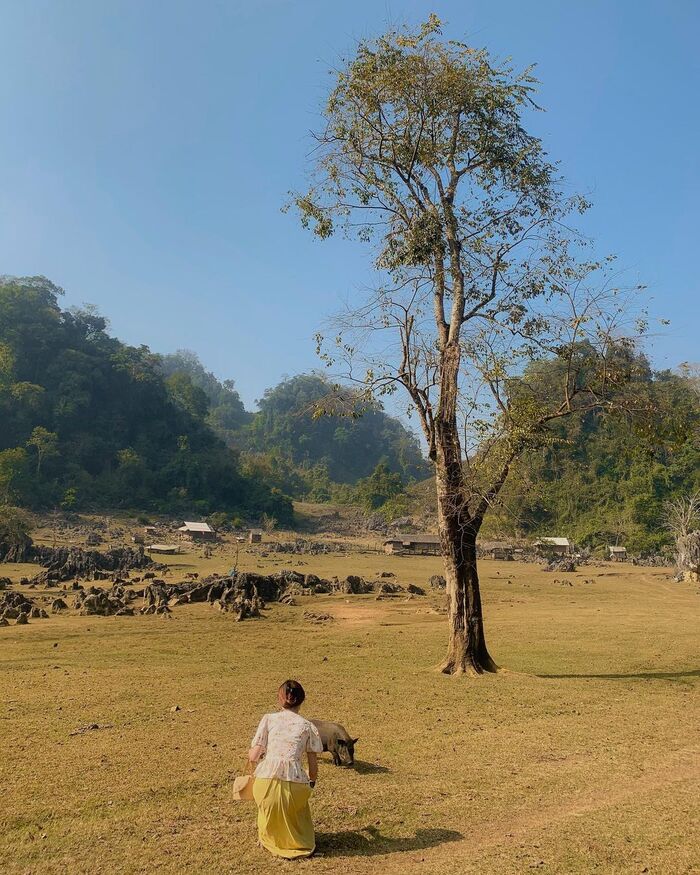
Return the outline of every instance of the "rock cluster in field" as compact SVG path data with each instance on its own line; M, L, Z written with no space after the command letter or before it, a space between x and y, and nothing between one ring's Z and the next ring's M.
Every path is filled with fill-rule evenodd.
M249 572L239 572L224 576L214 574L202 580L193 580L169 584L162 580L152 580L143 590L144 605L139 612L143 614L169 613L174 607L189 603L206 602L220 612L233 614L238 621L259 615L267 602L281 602L295 605L294 596L337 593L342 594L362 594L376 592L380 595L392 595L400 593L423 595L424 589L412 584L405 588L395 583L389 583L385 581L369 582L356 575L350 575L344 579L325 580L313 574L304 574L291 570L284 570L268 575L263 575Z
M317 541L298 538L293 541L272 541L250 548L250 552L255 552L265 555L272 553L319 555L335 553L362 552L362 548L357 545L344 542L324 541Z
M560 572L575 572L578 566L576 560L566 557L554 559L543 567L542 571L551 572L555 571Z
M75 547L35 547L32 560L46 568L33 578L30 583L47 587L57 586L59 583L77 578L92 580L108 579L115 573L122 574L135 569L152 568L165 566L155 566L150 557L146 555L142 546L132 548L128 547L116 548L103 552Z
M0 598L0 625L9 625L9 621L13 620L20 625L25 624L31 619L48 618L46 611L25 595L17 591L11 590L4 590Z
M73 607L78 609L81 615L98 615L102 616L119 615L134 615L134 610L129 603L139 597L138 593L133 590L126 589L122 584L114 584L110 590L92 586L87 590L81 589L75 597Z
M140 577L129 578L129 571L112 572L112 587L84 586L77 581L72 584L74 595L69 604L66 600L68 595L64 584L61 596L43 599L53 614L73 609L85 616L123 616L136 614L135 602L142 598L142 605L137 609L140 614L169 616L175 606L205 602L218 611L234 615L237 620L259 617L267 602L279 602L295 605L294 596L329 594L359 594L376 593L378 598L389 598L405 593L409 599L426 591L413 583L405 587L388 579L390 574L382 574L378 581L367 581L356 575L329 580L291 570L282 570L269 575L246 572L233 572L228 575L213 574L200 580L196 574L187 574L188 579L178 583L169 583L157 577L155 571L147 571ZM0 585L0 625L8 625L9 619L23 624L33 617L48 617L47 611L18 590L7 589L9 578L4 590ZM66 561L57 561L60 569L79 567L92 575L93 580L110 577L85 558L86 551L79 551L80 557L68 551L63 557ZM56 580L43 578L41 574L26 583L35 588L38 581L46 586L57 585ZM113 564L126 556L120 550L120 555L107 560ZM130 587L134 583L143 584L141 589ZM138 551L127 551L135 554L138 562Z

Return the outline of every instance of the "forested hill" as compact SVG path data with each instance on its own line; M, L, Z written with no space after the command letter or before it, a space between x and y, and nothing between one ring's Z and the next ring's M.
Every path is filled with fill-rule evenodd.
M367 406L354 391L344 388L340 405L334 388L318 375L290 377L264 394L256 413L246 411L232 381L220 382L188 351L160 357L144 346L133 348L108 335L105 319L91 311L60 308L61 290L42 277L18 279L0 278L0 502L39 508L125 508L205 515L219 510L255 519L265 512L281 522L291 521L291 497L357 503L390 516L429 511L434 502L432 487L409 488L431 474L414 435L377 405ZM585 545L618 541L638 550L655 549L665 538L662 522L664 501L700 490L700 407L697 376L689 371L656 373L641 367L641 387L655 416L641 421L592 414L553 425L551 442L545 449L528 454L514 470L502 493L503 505L487 518L485 533L519 535L564 534Z
M160 356L160 368L166 379L171 392L180 397L181 401L191 407L198 416L205 418L208 424L227 442L234 443L239 432L252 418L252 414L247 412L232 380L220 380L212 373L206 370L195 353L188 350L178 350L177 353Z
M106 333L106 320L88 311L62 310L58 302L62 291L43 277L0 280L0 502L12 502L34 507L120 507L206 513L220 509L248 514L268 513L283 521L291 518L291 502L267 484L244 473L237 455L205 424L206 403L199 406L177 379L172 386L163 378L160 359L144 347L129 347Z
M687 373L653 372L649 369L637 391L646 396L652 415L639 419L590 413L580 420L561 420L553 430L555 439L550 447L528 454L505 487L503 498L507 511L501 518L514 529L528 533L566 535L583 544L621 543L636 551L653 551L671 540L664 526L664 502L700 491L700 406L696 381Z
M358 417L359 406L351 402L344 416L315 416L316 404L328 396L332 388L317 377L296 377L265 393L258 413L247 413L232 381L221 382L201 365L195 354L184 351L160 357L144 346L133 348L108 335L105 319L89 310L64 310L58 304L63 291L42 277L17 279L0 277L0 501L35 507L120 507L206 513L223 510L255 516L265 512L281 521L291 519L291 497L328 498L339 484L352 488L377 470L372 484L381 483L380 491L398 492L413 478L427 474L415 436L375 405Z
M397 419L386 414L378 403L368 404L354 391L344 386L341 396L333 385L317 375L300 375L287 379L264 393L256 413L246 412L232 381L221 382L203 367L194 353L182 350L162 358L161 367L171 391L190 409L205 417L208 424L231 446L241 451L244 469L296 498L352 500L359 497L364 487L363 482L375 472L386 481L382 491L387 497L412 481L428 476L429 470L416 437ZM394 478L388 481L383 472Z
M690 368L653 373L649 367L640 369L641 375L634 389L652 415L635 418L591 412L580 419L560 420L551 426L551 442L547 447L527 453L514 467L496 506L487 516L482 533L483 537L530 538L536 536L567 536L580 545L592 547L618 543L635 552L652 552L673 540L664 527L664 502L700 491L700 381ZM435 483L429 479L409 489L408 512L435 514Z

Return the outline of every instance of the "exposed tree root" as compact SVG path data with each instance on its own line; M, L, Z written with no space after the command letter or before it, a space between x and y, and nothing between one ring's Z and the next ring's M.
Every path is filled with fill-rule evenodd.
M449 655L437 668L440 672L452 676L458 676L465 675L471 677L477 677L484 674L496 674L504 670L499 667L487 653L485 658L478 660L474 657L469 655L459 659Z

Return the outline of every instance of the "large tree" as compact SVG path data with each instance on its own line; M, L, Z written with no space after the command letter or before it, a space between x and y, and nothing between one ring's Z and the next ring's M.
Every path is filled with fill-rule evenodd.
M569 229L569 217L588 206L582 199L566 197L555 166L547 159L540 140L525 129L525 117L533 108L534 77L493 61L487 52L440 38L440 21L433 15L418 32L392 31L376 40L359 42L354 56L334 73L334 85L325 107L325 128L316 134L315 167L309 191L294 197L303 223L324 239L340 226L375 245L379 284L373 293L341 315L333 352L324 347L328 364L343 358L349 375L363 380L369 392L390 393L402 386L419 418L436 474L438 519L449 597L449 643L442 670L450 675L498 670L485 644L475 542L486 513L496 499L515 461L527 448L550 440L549 425L558 418L610 406L634 377L636 359L621 324L626 309L608 261L600 264L579 257L582 241ZM527 379L524 366L542 359L550 363L539 379Z

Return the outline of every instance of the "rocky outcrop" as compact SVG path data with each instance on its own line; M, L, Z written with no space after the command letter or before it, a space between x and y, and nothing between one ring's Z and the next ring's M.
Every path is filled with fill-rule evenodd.
M108 551L86 550L79 547L35 547L33 561L45 566L45 570L41 572L32 579L32 583L49 587L76 578L91 580L106 580L115 574L125 574L131 570L149 567L156 567L150 558L146 555L142 546L114 548Z
M36 605L34 601L18 591L12 590L5 590L0 596L0 618L7 621L14 620L19 624L26 624L30 616L33 618L42 618L48 616L45 611Z

